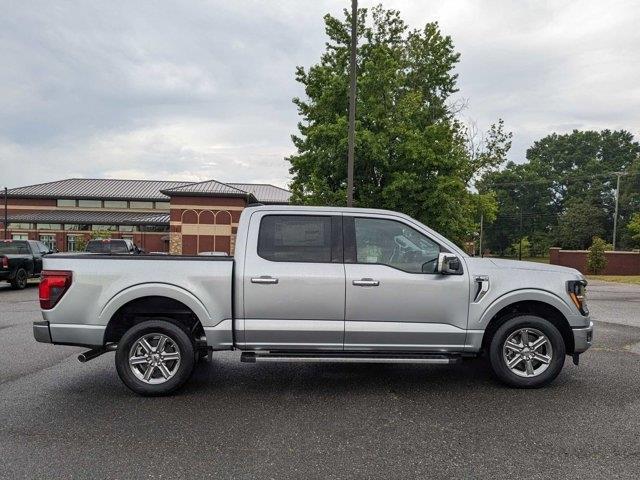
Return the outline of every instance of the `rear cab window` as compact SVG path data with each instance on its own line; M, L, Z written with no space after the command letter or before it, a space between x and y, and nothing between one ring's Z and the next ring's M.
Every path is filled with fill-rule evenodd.
M261 220L259 230L257 252L260 257L267 260L277 262L292 262L333 263L342 261L340 243L341 218L329 215L265 215Z

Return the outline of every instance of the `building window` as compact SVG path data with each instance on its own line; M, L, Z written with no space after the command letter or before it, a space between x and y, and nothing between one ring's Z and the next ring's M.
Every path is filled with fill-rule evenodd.
M127 201L113 200L105 200L104 203L104 207L107 208L111 208L124 209L128 208L128 203Z
M67 251L70 252L74 252L79 251L81 246L82 240L82 236L78 235L67 235Z
M64 229L68 231L87 231L91 230L91 226L87 224L64 224Z
M56 239L55 235L40 235L39 237L41 242L45 244L49 249L49 250L54 251L56 247Z
M20 230L29 230L33 228L33 225L30 223L9 223L8 226L9 229Z
M119 231L122 232L131 232L138 231L138 230L137 226L127 225L120 225L119 227Z
M130 208L135 209L153 209L153 202L149 201L130 201L129 204L130 204Z
M61 224L47 223L38 223L36 227L39 230L59 230L63 229Z
M26 234L21 233L19 234L15 233L17 234L12 234L12 239L15 240L28 240L28 235Z
M92 208L101 208L102 206L102 201L100 200L78 200L78 205L79 207Z
M57 206L60 207L76 207L76 200L74 199L58 199L57 202Z
M93 224L91 230L96 231L117 231L117 226L115 225L99 225Z
M170 208L170 202L155 202L155 209L164 210L169 210Z
M169 226L167 225L143 225L140 227L140 231L147 232L169 232Z

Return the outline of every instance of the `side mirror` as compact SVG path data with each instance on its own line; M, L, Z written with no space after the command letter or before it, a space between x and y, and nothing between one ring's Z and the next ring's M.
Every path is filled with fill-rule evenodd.
M444 275L459 275L463 274L462 262L457 256L449 253L440 253L438 257L437 273L440 273Z

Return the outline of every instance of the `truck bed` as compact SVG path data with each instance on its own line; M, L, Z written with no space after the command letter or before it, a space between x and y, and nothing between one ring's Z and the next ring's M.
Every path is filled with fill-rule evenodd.
M91 346L103 344L105 331L110 319L126 304L142 297L166 297L180 302L193 311L200 321L207 336L212 335L218 344L232 343L232 290L234 257L127 255L81 254L77 255L51 255L44 258L44 270L55 270L72 271L72 284L58 304L52 309L43 311L43 318L48 324L52 342L78 344Z

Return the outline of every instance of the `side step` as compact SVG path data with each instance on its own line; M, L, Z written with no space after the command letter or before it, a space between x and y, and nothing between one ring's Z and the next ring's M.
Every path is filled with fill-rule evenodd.
M243 352L241 355L241 362L249 363L266 362L321 362L325 363L329 362L342 363L393 363L416 364L451 364L461 362L461 355L433 354L412 354L408 353L402 354L389 353L385 354L335 352L311 353L258 352Z

